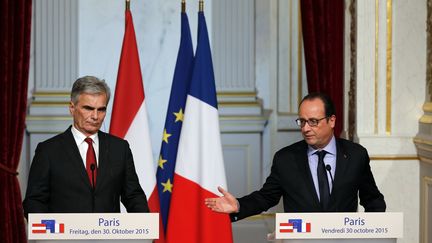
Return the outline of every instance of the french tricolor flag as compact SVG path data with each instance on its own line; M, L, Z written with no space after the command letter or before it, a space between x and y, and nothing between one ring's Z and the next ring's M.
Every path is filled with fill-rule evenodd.
M168 217L167 242L210 243L228 243L232 242L232 234L231 223L228 215L214 212L208 209L204 203L204 199L218 196L217 186L226 187L226 181L220 136L219 123L215 83L208 35L204 15L201 10L198 15L198 41L190 88L187 97L182 128L178 148L170 208L170 212Z

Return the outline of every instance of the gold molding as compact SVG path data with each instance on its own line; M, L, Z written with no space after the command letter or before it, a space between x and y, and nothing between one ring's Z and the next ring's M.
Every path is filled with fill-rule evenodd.
M68 102L56 101L52 102L46 101L33 101L31 104L31 106L39 106L57 107L61 107L66 106L68 107L70 103L68 100Z
M285 116L294 116L298 117L298 112L277 112L278 115Z
M264 121L268 120L268 117L264 116L226 116L222 115L218 117L220 118L218 119L223 120L239 120L256 121Z
M421 162L424 164L424 163L432 165L432 159L430 159L426 157L421 156L419 157Z
M382 155L376 155L374 156L370 156L370 160L420 160L420 158L416 155Z
M261 105L257 102L227 102L223 101L225 102L218 102L218 106L226 106L224 107L228 106L230 107L237 106L246 106L261 107Z
M420 117L419 121L420 123L427 124L432 124L432 116L431 114L424 114ZM427 102L423 104L422 108L424 112L425 113L432 113L432 102Z
M237 97L256 97L257 93L255 92L231 92L224 91L220 92L217 92L217 96L219 97L220 96Z
M428 115L424 114L424 116L423 114L419 120L420 123L428 124L432 124L432 115Z
M70 93L68 92L38 92L37 91L32 95L35 97L62 97L66 96L69 97L70 95Z
M420 144L419 145L423 144L428 145L432 145L432 141L424 139L423 139L416 137L413 139L414 143Z
M387 37L386 58L387 56L386 63L386 134L389 135L391 134L391 126L392 106L391 108L392 102L392 47L392 0L387 0L387 6L386 10L387 14Z
M70 116L28 116L27 115L26 120L33 121L41 121L52 120L59 121L68 120L72 120L72 117Z
M374 79L374 134L378 134L378 71L379 73L378 65L378 61L379 41L379 1L381 0L375 0L375 57L374 74L375 72Z
M432 112L432 102L428 102L424 103L422 107L424 112Z

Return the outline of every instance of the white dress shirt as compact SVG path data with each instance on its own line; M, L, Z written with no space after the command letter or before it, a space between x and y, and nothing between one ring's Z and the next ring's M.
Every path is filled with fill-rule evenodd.
M322 149L326 151L327 153L324 158L324 164L326 165L330 165L331 167L331 175L326 169L327 173L327 177L328 179L330 192L332 192L332 188L333 186L332 179L331 177L332 175L333 179L335 174L336 168L336 141L334 135L331 140L327 146ZM318 163L318 156L314 153L318 151L310 146L308 146L308 152L307 152L309 164L310 171L312 176L315 188L316 191L319 199L320 199L317 171Z
M71 131L72 133L78 148L85 167L86 167L86 157L87 151L89 146L88 146L87 142L84 141L87 137L77 129L73 126L72 127ZM98 133L89 136L93 141L93 147L95 152L97 165L98 165L99 143L98 137Z

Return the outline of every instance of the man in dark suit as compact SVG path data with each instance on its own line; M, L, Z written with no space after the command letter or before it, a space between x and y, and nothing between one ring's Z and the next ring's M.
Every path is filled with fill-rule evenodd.
M132 154L127 141L103 132L99 131L105 117L111 91L104 81L92 76L86 76L76 80L72 87L71 100L69 107L70 112L73 117L73 124L64 132L39 144L36 149L29 174L27 191L23 205L26 217L29 213L81 213L104 212L120 212L120 199L128 212L149 212L146 196L140 185L135 169Z
M270 175L261 189L241 198L237 199L223 188L218 189L224 195L219 198L207 198L204 203L212 210L217 212L230 213L233 221L263 212L276 205L282 196L285 212L357 212L358 199L367 212L383 212L386 208L384 198L377 187L371 171L369 157L365 148L347 140L335 138L333 133L336 120L334 105L327 95L320 93L313 93L304 97L299 106L299 117L296 121L300 127L304 140L297 142L278 151L274 157Z

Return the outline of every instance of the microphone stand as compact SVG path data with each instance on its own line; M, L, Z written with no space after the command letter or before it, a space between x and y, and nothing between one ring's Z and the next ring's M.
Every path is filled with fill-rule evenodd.
M94 214L95 208L95 179L94 174L96 167L94 163L93 164L92 163L90 167L92 174L91 172L92 176L92 186L91 184L92 188L92 211Z

